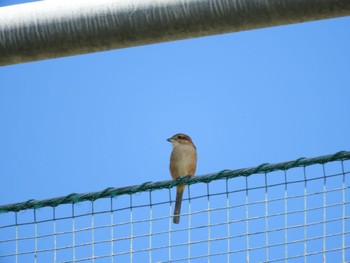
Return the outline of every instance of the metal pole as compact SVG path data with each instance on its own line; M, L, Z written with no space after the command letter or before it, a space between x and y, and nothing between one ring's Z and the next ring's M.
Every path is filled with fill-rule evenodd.
M128 47L175 40L274 26L350 15L350 0L72 0L68 1L60 0L51 0L4 7L0 8L0 65L6 65L46 59Z

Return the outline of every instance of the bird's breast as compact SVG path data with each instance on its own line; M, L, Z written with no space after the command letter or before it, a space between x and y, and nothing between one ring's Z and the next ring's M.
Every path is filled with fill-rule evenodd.
M191 175L192 176L194 175L196 168L197 157L195 148L191 145L181 145L179 146L174 148L171 155L170 162L170 169L173 179L183 176Z

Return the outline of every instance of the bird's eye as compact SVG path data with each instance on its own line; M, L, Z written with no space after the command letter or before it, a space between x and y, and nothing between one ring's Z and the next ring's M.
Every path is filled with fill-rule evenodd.
M179 135L178 138L179 139L183 139L183 136Z

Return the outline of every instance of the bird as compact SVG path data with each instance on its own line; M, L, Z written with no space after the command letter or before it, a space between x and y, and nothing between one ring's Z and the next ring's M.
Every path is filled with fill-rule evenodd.
M170 158L170 164L169 166L172 179L175 180L180 177L187 176L194 176L195 174L197 163L197 153L196 148L190 136L182 133L179 133L166 140L172 143L172 150ZM174 212L173 223L177 225L180 221L180 216L183 193L185 189L185 185L176 185L176 199Z

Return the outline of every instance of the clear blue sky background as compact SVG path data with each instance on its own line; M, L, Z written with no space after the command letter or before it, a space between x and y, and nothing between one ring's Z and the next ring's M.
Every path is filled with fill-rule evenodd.
M124 49L8 66L0 68L0 157L1 191L0 204L55 197L73 193L97 191L110 187L119 187L140 184L147 181L160 181L170 179L168 168L171 146L165 139L179 132L189 134L198 148L198 175L229 169L235 169L270 163L292 160L301 157L312 157L350 149L350 51L350 18L346 17L242 32Z
M0 119L1 123L0 150L2 185L1 204L52 197L77 192L95 191L110 187L128 186L148 181L158 181L170 178L168 167L171 146L165 139L179 132L190 134L198 149L198 175L228 169L242 168L256 165L290 160L304 156L311 157L350 149L350 51L350 17L334 19L158 44L2 67L0 71Z

